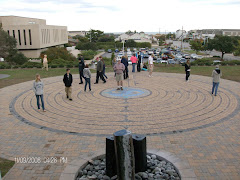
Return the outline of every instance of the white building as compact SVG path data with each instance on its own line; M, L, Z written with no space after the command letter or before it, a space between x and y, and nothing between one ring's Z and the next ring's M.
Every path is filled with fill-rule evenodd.
M127 33L122 34L117 38L114 40L117 41L127 40L131 39L135 41L136 42L147 42L152 43L153 41L157 41L157 39L151 35L148 35L143 32L139 32L141 33L125 34Z
M183 39L187 37L187 32L184 30L180 30L180 29L176 31L176 39Z

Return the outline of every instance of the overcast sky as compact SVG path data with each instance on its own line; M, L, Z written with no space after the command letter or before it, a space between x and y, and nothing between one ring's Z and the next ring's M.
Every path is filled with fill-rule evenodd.
M148 32L158 32L160 27L160 32L169 31L174 32L183 27L185 30L198 29L214 28L219 29L240 29L239 16L240 18L240 0L156 0L49 0L0 0L0 16L6 16L10 15L46 19L48 25L60 25L67 26L69 31L74 30L81 30L98 29L107 32L124 32L130 30L134 30Z

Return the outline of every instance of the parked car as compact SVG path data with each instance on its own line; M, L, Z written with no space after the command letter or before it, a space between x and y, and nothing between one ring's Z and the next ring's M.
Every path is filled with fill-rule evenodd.
M213 64L218 64L222 62L219 60L215 60L214 59Z
M168 64L168 61L166 60L161 59L163 58L159 58L155 61L158 63L164 63Z
M149 55L147 54L143 54L143 58L149 58Z
M127 54L128 56L132 56L132 52L130 51L128 51Z
M130 66L132 63L132 62L129 58L128 63Z
M127 48L127 52L131 51L130 48Z
M198 59L202 59L204 57L200 55L199 55L195 58Z
M108 53L112 53L112 50L110 49L108 49Z
M161 58L164 60L167 60L168 58L168 56L167 55L163 55Z
M182 57L186 59L190 59L190 55L188 54L184 54Z
M177 54L176 53L175 58L182 58L182 55L181 54Z
M168 64L176 64L176 62L172 59L168 59Z
M191 54L190 58L191 57L193 59L197 59L197 56L199 55L195 54Z
M4 62L4 58L0 57L0 62Z
M120 51L117 49L115 49L115 52L118 53Z
M133 48L133 51L137 51L137 48Z
M150 55L154 53L153 50L149 50L148 53Z
M181 65L182 64L186 63L187 60L185 58L181 58L179 61Z

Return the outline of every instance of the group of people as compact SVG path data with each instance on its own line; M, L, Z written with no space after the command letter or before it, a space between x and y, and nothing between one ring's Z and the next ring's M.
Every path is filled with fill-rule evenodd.
M123 55L122 58L117 60L117 63L113 62L113 68L115 73L115 77L117 82L117 90L123 90L123 79L128 79L128 61ZM83 78L85 81L84 91L86 91L88 84L89 88L89 91L91 91L91 72L89 68L89 65L84 63L82 54L79 58L79 71L80 83L78 84L83 84ZM44 104L43 92L44 84L41 79L39 74L36 74L35 80L33 84L33 90L36 96L38 110L40 110L40 100L43 112L46 112ZM63 77L63 81L65 88L66 98L72 101L72 86L73 78L69 68L65 70L66 72ZM105 64L101 56L97 60L97 65L96 82L93 84L98 84L98 83L100 77L104 84L106 82L105 78L109 78L105 74ZM218 87L219 87L220 77L223 76L218 64L212 72L213 83L212 90L212 94L217 95ZM135 67L137 64L137 71L139 72L141 71L141 57L139 53L137 58L135 54L131 57L132 65L132 72L135 73ZM188 60L185 65L186 79L187 83L189 80L191 68L190 65L190 61ZM152 73L154 64L153 63L153 55L151 55L148 60L149 68L149 77L152 77ZM146 64L144 64L142 70L147 70ZM43 63L47 61L46 57L48 56L44 55L45 61L43 58ZM47 66L44 67L48 70Z

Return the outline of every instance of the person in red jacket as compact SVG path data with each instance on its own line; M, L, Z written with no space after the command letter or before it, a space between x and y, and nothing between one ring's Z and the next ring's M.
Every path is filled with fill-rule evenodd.
M130 60L131 60L132 64L132 72L135 72L135 67L138 61L137 57L136 57L134 53L133 55Z

